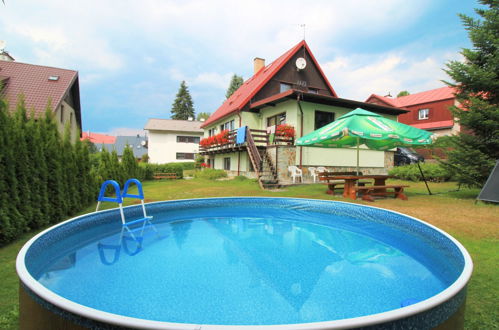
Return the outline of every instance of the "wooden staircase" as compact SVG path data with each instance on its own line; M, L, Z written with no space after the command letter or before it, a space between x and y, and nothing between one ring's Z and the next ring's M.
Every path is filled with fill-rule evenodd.
M263 149L261 154L256 145L254 141L253 137L249 128L247 128L246 137L246 146L248 154L258 179L259 185L262 189L267 189L278 188L279 186L276 169L266 151L266 149Z
M261 176L259 180L262 184L264 189L274 189L282 187L279 183L278 177L277 170L272 161L266 149L262 150L262 167Z

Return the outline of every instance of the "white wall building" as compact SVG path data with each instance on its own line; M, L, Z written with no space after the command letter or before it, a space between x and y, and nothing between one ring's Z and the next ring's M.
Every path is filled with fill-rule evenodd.
M204 130L200 128L202 122L199 121L187 120L149 119L144 129L148 131L148 154L150 163L161 164L173 162L195 161L195 155L199 152L199 142L203 135Z

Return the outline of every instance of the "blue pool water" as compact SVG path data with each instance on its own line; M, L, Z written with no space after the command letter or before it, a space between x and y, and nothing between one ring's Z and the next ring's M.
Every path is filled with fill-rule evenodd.
M375 209L358 213L344 204L332 211L318 202L298 202L291 205L268 203L219 205L223 200L215 205L192 208L185 205L165 209L152 207L155 231L151 228L133 233L135 238L125 232L122 236L120 221L103 221L101 225L87 227L65 238L61 238L55 246L44 248L45 257L29 263L30 271L39 282L60 296L85 306L111 313L144 319L171 322L207 324L284 324L326 321L363 316L400 308L403 303L422 301L435 295L449 286L460 273L459 263L449 259L448 251L435 249L425 238L425 230L411 228L397 218L402 216Z

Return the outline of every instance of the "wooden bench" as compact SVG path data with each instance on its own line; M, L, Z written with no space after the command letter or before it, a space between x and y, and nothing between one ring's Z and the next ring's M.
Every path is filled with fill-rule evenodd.
M358 192L362 192L362 199L368 201L374 201L373 196L383 196L385 197L389 195L393 194L395 198L399 198L403 200L407 200L408 199L404 192L404 188L410 186L404 185L385 185L381 186L377 185L371 186L358 186L353 189ZM387 189L393 189L393 191L387 191Z
M156 179L176 179L178 178L176 173L168 173L156 172L158 173L154 173L153 178Z
M332 179L329 178L340 175L357 175L357 172L353 171L355 172L322 172L318 173L319 181L326 181L324 184L328 186L327 194L334 195L336 186L340 186L338 187L343 189L345 182L344 180ZM359 186L365 186L366 184L370 184L373 182L369 181L361 180L357 182ZM363 173L359 173L360 176Z

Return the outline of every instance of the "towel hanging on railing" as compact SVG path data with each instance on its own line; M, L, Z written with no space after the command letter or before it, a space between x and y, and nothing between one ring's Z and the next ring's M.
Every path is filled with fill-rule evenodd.
M243 144L246 140L246 134L247 126L243 126L239 128L238 127L236 139L236 144Z

